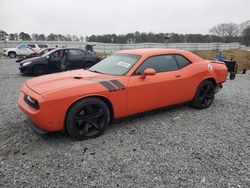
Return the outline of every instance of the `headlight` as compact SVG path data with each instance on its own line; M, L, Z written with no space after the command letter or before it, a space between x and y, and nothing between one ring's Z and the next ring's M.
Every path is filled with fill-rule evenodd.
M24 101L29 105L38 110L39 109L39 105L37 101L31 97L26 95L24 97Z
M32 63L33 62L27 62L23 63L23 66L26 66Z

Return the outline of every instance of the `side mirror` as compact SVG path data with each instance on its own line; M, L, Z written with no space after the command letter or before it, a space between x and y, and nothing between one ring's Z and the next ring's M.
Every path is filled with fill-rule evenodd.
M145 79L147 75L148 76L151 76L156 74L156 73L155 69L149 68L147 68L147 70L146 68L141 76L142 79Z
M51 56L46 56L46 59L49 59L50 57Z

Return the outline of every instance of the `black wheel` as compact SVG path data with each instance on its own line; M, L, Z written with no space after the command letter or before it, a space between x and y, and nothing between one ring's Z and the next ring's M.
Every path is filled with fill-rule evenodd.
M231 72L229 76L230 80L234 80L235 78L235 73L233 72Z
M88 98L81 100L74 104L69 110L66 119L66 129L70 135L74 138L78 140L84 140L94 138L102 134L105 130L110 120L110 112L108 107L105 102L98 98Z
M42 65L36 65L33 69L32 71L33 75L37 76L45 74L45 67Z
M91 62L87 62L86 64L85 62L84 69L87 70L95 64Z
M8 54L10 58L16 58L16 53L14 52L9 52L9 54Z
M196 108L202 109L207 108L211 105L214 99L215 92L215 88L214 84L210 81L209 80L205 80L201 82L197 90L194 98L192 102L192 106Z

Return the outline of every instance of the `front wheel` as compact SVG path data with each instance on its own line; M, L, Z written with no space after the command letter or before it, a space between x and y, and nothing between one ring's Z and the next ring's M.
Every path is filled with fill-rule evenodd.
M15 52L11 52L7 55L9 55L9 58L16 58L16 56L17 56Z
M203 109L208 108L212 103L214 99L215 92L215 88L214 84L210 81L209 80L205 80L201 82L197 90L194 98L192 102L192 106L196 108Z
M66 129L70 135L74 138L78 140L84 140L94 138L102 134L105 130L110 120L110 112L108 107L105 102L98 98L87 98L79 101L74 104L69 110L66 119Z
M37 76L45 74L45 67L42 65L36 65L33 69L32 71L33 75Z

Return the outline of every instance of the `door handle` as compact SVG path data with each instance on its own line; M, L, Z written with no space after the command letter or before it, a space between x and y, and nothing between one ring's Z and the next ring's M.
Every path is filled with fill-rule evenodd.
M177 77L181 77L181 75L174 75Z

